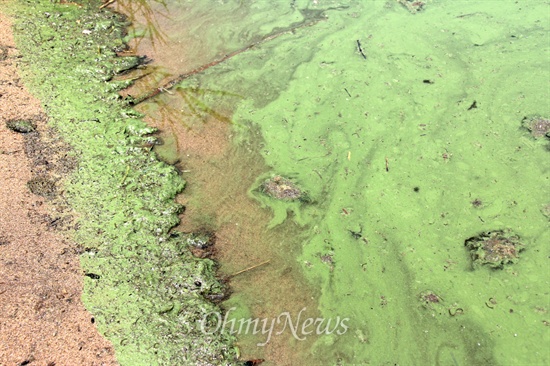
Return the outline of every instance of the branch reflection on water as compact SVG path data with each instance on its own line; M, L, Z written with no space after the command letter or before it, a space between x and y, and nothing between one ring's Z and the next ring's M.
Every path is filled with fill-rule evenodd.
M138 47L142 40L146 39L150 40L154 48L157 43L163 44L167 44L168 40L167 34L163 30L160 22L171 19L168 10L167 5L165 0L117 0L115 7L116 11L126 15L131 23L134 27L130 35L135 43L135 47ZM155 3L162 6L152 6L151 3ZM140 28L135 28L138 23Z

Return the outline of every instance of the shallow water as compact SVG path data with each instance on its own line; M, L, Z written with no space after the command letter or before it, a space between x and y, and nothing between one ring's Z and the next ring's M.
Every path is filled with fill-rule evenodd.
M181 199L187 207L180 230L215 230L221 271L227 275L269 260L267 264L231 278L235 293L224 305L235 319L254 317L272 319L287 311L299 326L298 332L274 333L266 346L267 334L238 334L243 358L266 358L266 365L404 364L475 365L550 364L548 345L549 221L541 209L550 202L549 140L535 140L521 125L525 115L549 115L548 5L538 1L428 2L424 10L413 15L397 2L341 2L322 1L258 2L221 1L217 3L117 1L117 10L132 13L139 42L134 43L135 51L156 60L129 93L137 95L172 78L213 62L213 66L186 79L178 87L139 106L162 131L167 144L159 153L178 163L189 185ZM480 233L502 229L514 231L526 245L518 263L494 270L485 266L474 268L463 241ZM268 198L256 191L260 183L276 173L291 178L311 195L313 203L281 203ZM300 334L304 320L309 317L347 321L348 328L328 334ZM427 304L420 299L425 290L437 294L439 302ZM299 310L307 309L298 321Z

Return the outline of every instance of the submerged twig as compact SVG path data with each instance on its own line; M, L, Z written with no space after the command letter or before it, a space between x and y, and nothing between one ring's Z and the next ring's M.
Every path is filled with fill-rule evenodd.
M264 265L269 263L271 261L269 260L263 262L253 266L247 268L239 271L235 273L228 276L227 278L232 278L238 275L249 271Z
M116 1L114 0L110 0L108 1L99 7L99 9L102 9L114 3Z
M310 15L303 11L306 15L304 20L285 29L279 29L265 36L259 40L239 49L227 54L220 58L187 72L181 74L162 85L132 100L131 104L136 105L171 89L178 84L192 76L201 73L210 68L224 62L229 59L235 56L274 39L285 34L292 33L298 29L311 26L327 18L323 13L327 10L339 9L340 7L336 8L332 8L314 11L309 10Z

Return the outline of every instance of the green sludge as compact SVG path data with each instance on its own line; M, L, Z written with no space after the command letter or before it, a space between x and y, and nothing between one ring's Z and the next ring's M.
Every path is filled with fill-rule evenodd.
M521 126L524 115L549 115L547 35L548 15L539 1L523 3L520 10L515 2L431 2L425 11L412 15L395 2L355 2L348 10L327 12L327 21L256 52L231 61L227 67L242 71L234 76L234 85L245 85L256 92L289 80L274 99L267 101L257 98L241 105L234 119L240 124L259 124L266 145L261 152L274 173L294 177L311 195L316 204L301 206L298 213L308 235L300 260L306 277L321 289L320 307L325 318L350 317L350 330L344 335L329 334L318 338L312 364L487 365L547 364L550 356L543 344L548 344L549 273L545 269L550 240L547 218L540 212L550 197L548 141L534 141ZM474 271L463 241L481 232L509 228L515 230L527 245L519 263L497 270L482 268ZM424 304L419 296L428 289L442 297L439 304ZM255 82L268 76L276 81L266 86ZM357 39L367 54L366 60L357 52ZM305 62L295 63L295 53L306 56ZM330 266L319 259L327 254L333 259ZM281 212L280 202L272 203L274 212ZM471 204L476 198L484 202L479 208Z
M141 116L127 106L116 93L128 82L109 82L115 74L136 65L137 58L116 58L114 50L123 48L123 18L105 10L99 10L100 1L84 1L81 6L44 1L28 1L15 4L17 42L22 54L21 64L27 74L25 78L43 102L51 123L74 149L79 161L78 169L68 178L64 196L80 217L76 240L85 247L80 261L85 272L98 275L85 278L84 304L94 316L99 329L114 345L119 362L123 365L184 365L231 364L236 354L231 337L221 333L204 335L199 324L206 315L220 310L202 297L220 294L222 289L213 274L213 261L196 259L190 254L184 237L168 233L178 221L177 213L182 209L174 201L175 195L183 189L184 183L172 167L158 161L148 148L143 148L152 130L142 122Z
M278 29L290 29L310 14L324 15L316 25L294 31L232 58L196 77L203 88L229 91L249 97L234 114L235 129L243 141L254 138L247 125L262 131L261 154L276 174L291 178L311 195L312 203L274 201L258 194L256 188L270 176L258 177L256 186L250 188L251 196L274 211L272 227L291 219L303 228L302 255L297 259L310 283L321 289L320 308L325 318L350 317L348 332L320 336L308 359L311 365L488 365L549 364L547 323L549 272L545 270L550 240L547 218L541 212L549 200L548 140L535 141L521 125L525 115L548 115L548 14L542 2L487 1L483 2L428 1L425 10L412 15L396 1L357 1L344 4L334 1L254 2L227 1L216 7L198 3L180 5L168 0L169 13L187 25L199 18L196 27L210 46L205 52L197 46L197 65L209 63L218 53L228 53ZM463 241L484 231L513 229L527 246L519 262L499 270L482 267L474 270ZM230 300L247 318L247 294L238 294ZM181 30L181 39L191 36L175 21L166 35ZM438 294L439 303L427 303L423 298L427 293ZM357 41L361 43L366 59L358 52ZM267 291L279 290L274 283Z

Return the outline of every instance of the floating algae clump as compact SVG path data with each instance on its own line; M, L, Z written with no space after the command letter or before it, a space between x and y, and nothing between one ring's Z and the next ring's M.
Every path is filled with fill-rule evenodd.
M307 193L302 190L294 183L290 180L281 176L277 175L265 181L260 187L260 191L273 198L280 200L293 201L298 200L304 202L310 201Z
M534 116L530 117L525 117L522 122L523 127L529 130L534 138L540 138L545 136L550 137L550 119L544 117L538 116Z
M509 264L516 263L519 259L519 253L524 249L524 245L519 241L519 237L510 232L506 232L502 230L497 230L482 233L465 241L465 245L469 250L474 265L487 265L496 269L502 269L505 264Z

